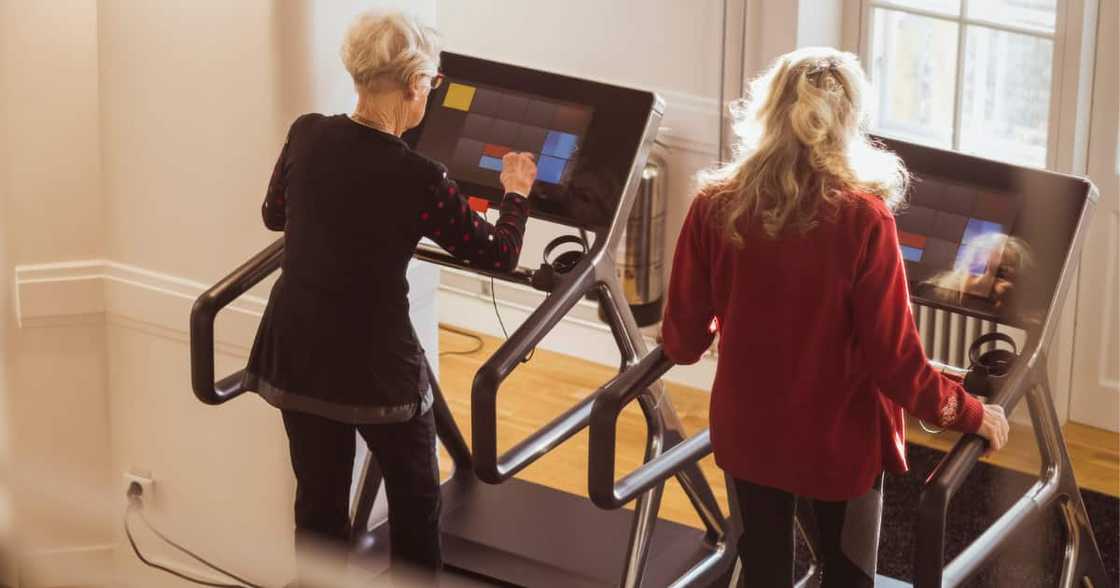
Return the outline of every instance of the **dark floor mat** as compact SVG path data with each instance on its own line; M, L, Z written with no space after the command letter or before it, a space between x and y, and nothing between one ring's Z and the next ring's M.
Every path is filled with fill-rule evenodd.
M904 476L887 476L885 483L885 504L879 556L879 574L912 582L912 571L916 512L922 481L943 456L943 452L911 444L909 454L912 472ZM1035 477L980 462L972 471L950 506L946 547L948 558L955 556L1024 494L1035 481ZM968 586L1055 586L1060 569L1064 529L1056 509L1046 521L1025 529L1011 543L1007 550L970 582ZM1118 539L1120 514L1117 498L1086 490L1082 494L1106 567L1114 586L1120 572L1120 543Z

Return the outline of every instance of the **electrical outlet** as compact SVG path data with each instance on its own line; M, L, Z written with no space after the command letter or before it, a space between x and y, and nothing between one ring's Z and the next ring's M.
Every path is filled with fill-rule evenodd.
M488 297L492 296L492 288L490 282L485 280L479 281L480 287L480 292L482 296Z
M141 488L142 493L141 498L150 502L153 498L154 486L155 482L153 478L149 476L127 472L123 474L124 490L126 496L132 483L138 484Z

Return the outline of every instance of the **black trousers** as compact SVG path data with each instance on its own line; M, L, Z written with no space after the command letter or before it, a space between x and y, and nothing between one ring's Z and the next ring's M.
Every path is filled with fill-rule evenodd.
M323 554L325 548L338 554L348 554L351 528L349 498L356 447L356 430L367 444L383 474L389 505L392 574L428 577L441 568L439 476L435 445L436 433L433 415L430 410L403 423L355 426L300 412L283 411L283 419L289 440L291 459L297 483L295 504L296 548L303 561L310 554ZM304 579L304 566L301 561L301 586L316 583ZM344 556L340 560L336 565L345 566Z
M818 557L823 573L822 588L872 588L874 584L880 523L882 510L882 475L865 496L847 501L798 500L792 493L735 479L735 487L740 507L744 533L737 546L742 566L741 587L789 588L793 584L795 539L794 530L796 508L812 509L812 516L807 518L816 528L805 529L812 537L819 550Z

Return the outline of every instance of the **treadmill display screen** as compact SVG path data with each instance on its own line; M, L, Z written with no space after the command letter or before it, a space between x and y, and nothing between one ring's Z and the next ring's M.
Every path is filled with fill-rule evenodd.
M504 192L499 181L503 155L511 151L533 153L539 172L530 197L530 216L590 230L609 226L639 156L651 122L659 116L657 99L652 93L445 52L441 56L441 70L447 80L429 95L426 116L419 126L403 136L416 151L444 165L464 194L498 203Z
M591 106L551 100L540 96L449 79L432 102L435 108L427 113L426 131L420 138L417 148L423 153L443 162L455 178L498 189L503 156L511 151L532 153L538 166L538 181L563 186L577 164L580 144L586 135L594 110Z
M1055 299L1067 258L1075 242L1084 211L1091 198L1092 186L1085 180L1042 170L1024 168L943 150L886 139L886 145L900 155L914 178L907 205L896 213L899 242L913 299L917 302L1013 326L1028 327L1040 325Z
M970 185L953 183L949 180L927 177L918 183L911 193L909 205L897 217L900 244L908 275L912 281L962 290L972 296L997 300L1004 294L1005 280L1017 271L1009 248L1015 245L1007 238L1013 231L1021 203L1019 195L988 191Z

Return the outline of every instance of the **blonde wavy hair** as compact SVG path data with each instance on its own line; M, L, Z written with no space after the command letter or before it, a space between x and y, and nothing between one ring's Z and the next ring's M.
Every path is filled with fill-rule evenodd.
M712 211L727 239L742 246L748 220L758 219L766 235L774 239L790 230L804 233L816 225L823 207L835 205L846 194L859 190L882 198L893 211L904 199L910 177L899 157L872 141L867 133L868 114L864 103L869 84L856 56L830 48L810 46L781 56L766 72L752 82L747 97L732 105L733 128L739 140L731 162L700 174L700 191L717 202Z
M417 18L403 12L372 10L357 16L346 32L340 53L343 64L352 78L356 88L370 90L407 86L415 75L435 76L438 72L440 48L440 40L435 30L421 23Z

